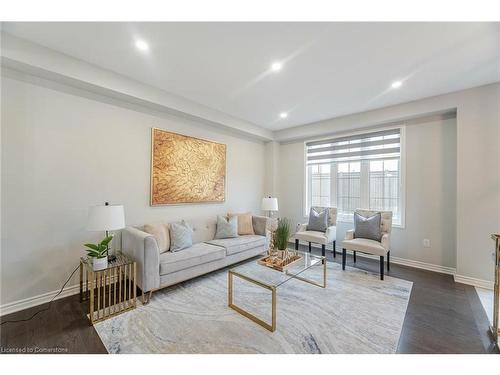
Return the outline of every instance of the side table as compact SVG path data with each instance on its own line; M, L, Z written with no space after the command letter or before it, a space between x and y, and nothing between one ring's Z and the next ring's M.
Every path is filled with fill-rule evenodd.
M97 271L93 271L92 260L85 258L80 258L80 302L89 300L89 311L88 318L92 324L106 319L135 308L137 299L136 292L136 262L131 258L121 253L118 253L115 260L109 262L107 268Z

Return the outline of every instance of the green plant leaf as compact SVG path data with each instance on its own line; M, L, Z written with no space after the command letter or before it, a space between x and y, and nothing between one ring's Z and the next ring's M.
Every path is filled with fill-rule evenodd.
M93 250L87 250L87 254L92 257L97 257L100 253L100 252Z
M277 246L279 250L285 250L287 247L288 243L288 239L290 235L290 223L288 219L286 218L283 218L279 219L277 228L275 233L275 237L276 245Z
M109 236L105 238L101 241L101 243L100 244L105 246L106 248L113 238L113 236Z
M99 249L98 245L92 244L84 244L84 246L94 250L99 251Z

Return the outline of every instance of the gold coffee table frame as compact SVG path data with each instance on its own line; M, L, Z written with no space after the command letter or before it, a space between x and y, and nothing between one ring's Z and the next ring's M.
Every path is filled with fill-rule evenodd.
M287 282L288 280L284 281L277 286L267 284L233 270L228 270L228 307L263 327L273 333L276 329L276 320L277 298L276 293L277 287ZM272 315L271 319L271 323L266 322L255 315L234 304L233 299L233 279L235 276L260 287L271 291L272 296L271 311ZM318 262L297 273L296 275L287 271L283 272L290 277L290 279L296 279L322 288L326 288L326 257L322 256L317 256ZM312 268L313 267L320 264L322 261L323 269L323 283L319 283L313 280L298 276L301 273ZM269 268L269 272L279 272L279 271ZM262 268L267 266L261 265Z

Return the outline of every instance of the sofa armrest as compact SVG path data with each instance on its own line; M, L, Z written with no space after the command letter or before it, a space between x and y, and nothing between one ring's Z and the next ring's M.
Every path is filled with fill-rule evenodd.
M160 254L156 239L151 235L132 227L127 227L122 232L122 252L127 255L133 258L137 264L137 284L143 292L147 292L151 290L159 288L160 284L159 265L159 256Z
M327 241L328 243L332 242L336 240L336 226L332 226L328 227L325 233L326 237L327 237Z
M299 223L297 227L297 232L302 232L307 230L307 227L308 223Z
M390 237L389 233L384 233L381 238L381 243L385 250L389 251Z
M346 231L345 240L350 240L354 239L354 230L352 229Z

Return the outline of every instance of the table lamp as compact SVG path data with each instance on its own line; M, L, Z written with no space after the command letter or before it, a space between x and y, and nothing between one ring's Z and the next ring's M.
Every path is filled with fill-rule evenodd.
M271 217L273 211L278 211L278 202L277 198L269 196L270 197L264 197L262 200L261 209L268 212L268 216Z
M125 227L124 208L122 205L110 205L107 201L104 205L89 207L87 225L87 230L92 231L104 231L107 238L109 231L121 229ZM117 258L113 255L109 255L109 246L107 249L108 260L112 261Z

